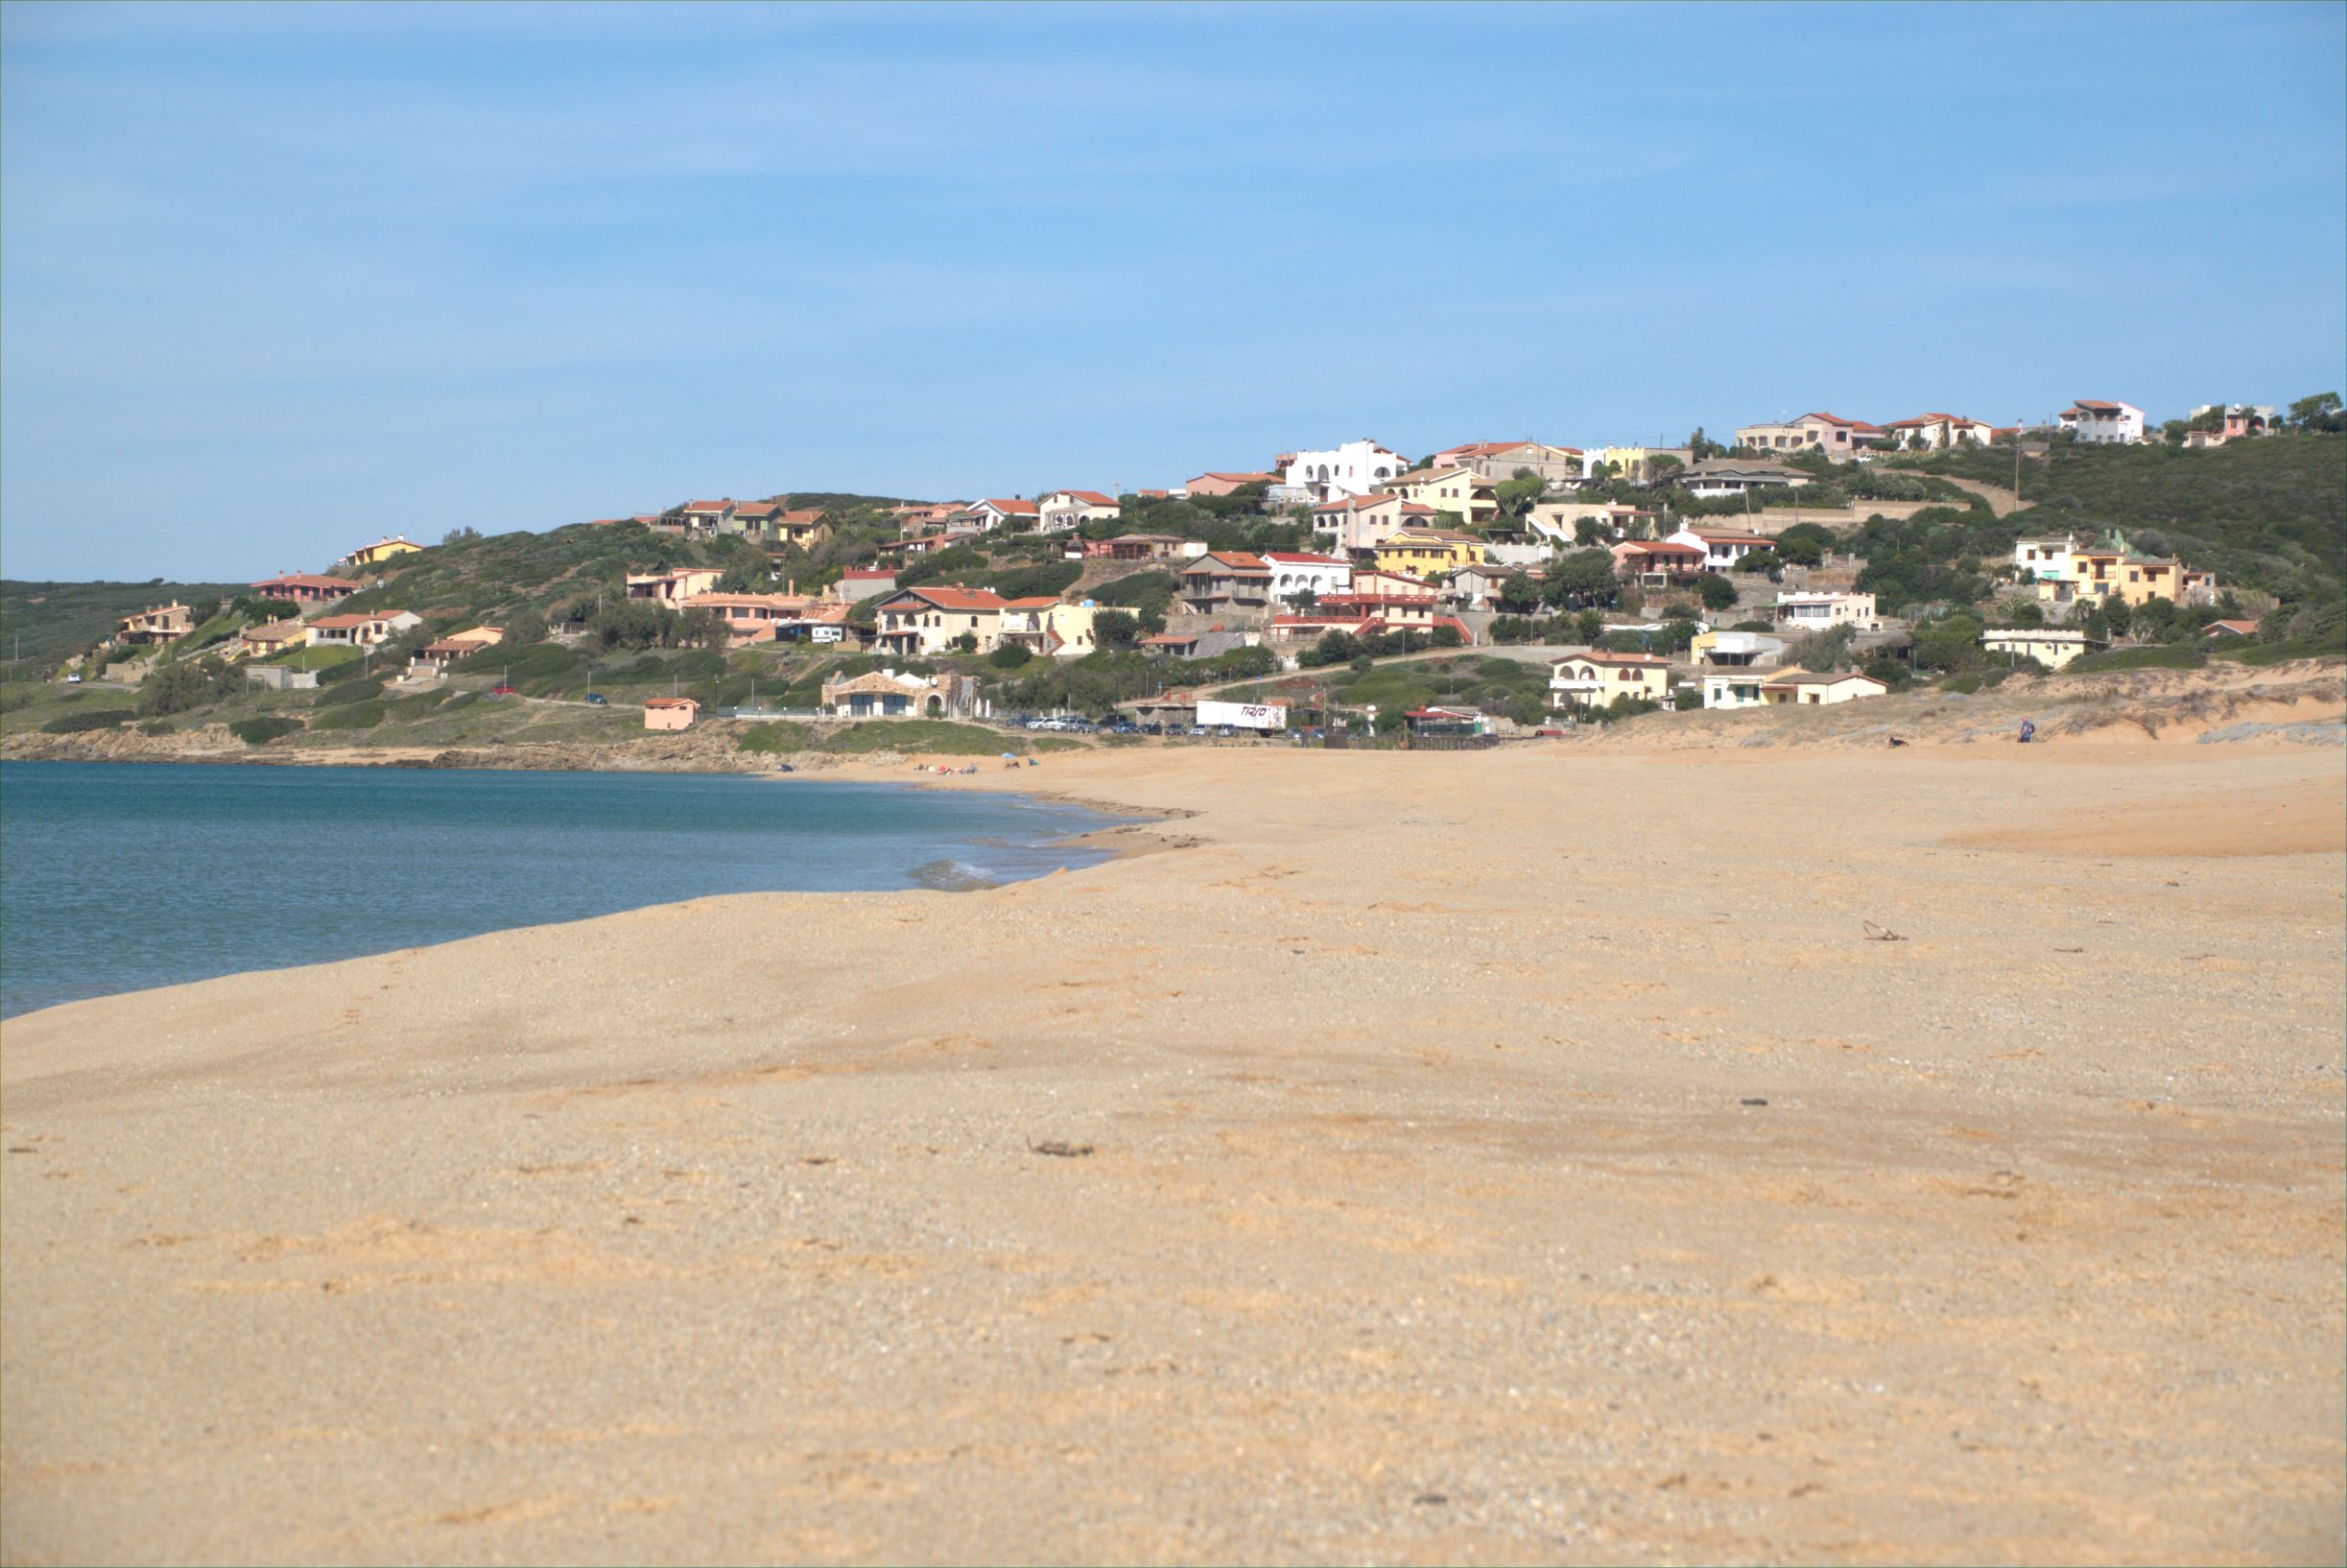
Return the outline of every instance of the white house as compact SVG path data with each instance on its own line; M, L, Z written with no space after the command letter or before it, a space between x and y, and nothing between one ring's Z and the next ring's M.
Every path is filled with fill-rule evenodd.
M1771 677L1768 672L1752 669L1705 671L1702 677L1703 704L1707 710L1730 710L1766 706L1767 701L1762 691L1762 685Z
M1771 463L1734 459L1706 459L1666 475L1662 483L1676 487L1695 498L1710 499L1740 495L1753 489L1778 487L1797 489L1809 484L1814 477L1802 471Z
M1578 525L1585 520L1597 523L1604 539L1611 540L1626 536L1632 524L1642 518L1650 524L1659 521L1659 514L1619 502L1545 501L1534 504L1526 517L1526 526L1535 538L1554 548L1565 550L1578 548Z
M1285 455L1279 460L1283 484L1307 490L1316 501L1366 494L1409 468L1407 460L1377 442L1363 438L1334 449L1304 451Z
M2073 552L2078 547L2074 536L2066 535L2055 536L2028 536L2015 539L2013 561L2017 578L2025 582L2047 581L2069 581L2073 575Z
M2062 429L2073 433L2078 441L2093 443L2141 443L2145 433L2145 416L2143 410L2122 402L2087 399L2080 399L2057 416Z
M1040 522L1040 509L1037 503L1015 498L989 498L976 501L955 516L955 522L985 532L994 532L1011 525L1015 519L1018 526L1033 527Z
M1704 570L1715 573L1729 571L1747 555L1757 550L1773 548L1775 537L1742 531L1713 528L1683 527L1663 541L1705 551Z
M1986 445L1993 440L1994 427L1984 421L1943 413L1928 413L1911 418L1893 421L1882 428L1890 445L1912 449L1943 449L1966 444Z
M1381 493L1373 495L1338 496L1315 506L1311 513L1316 541L1340 553L1372 550L1399 528L1412 525L1432 527L1436 519L1435 509L1393 494Z
M1801 591L1780 592L1772 610L1777 624L1782 629L1806 631L1829 630L1846 624L1860 630L1876 630L1879 626L1876 613L1876 602L1873 593Z
M1316 600L1350 592L1355 577L1351 561L1317 553L1265 551L1260 557L1272 567L1271 594L1274 602L1284 602L1308 589Z
M1100 492L1087 490L1061 490L1043 496L1037 504L1040 532L1047 535L1071 533L1086 523L1097 521L1116 521L1121 515L1121 508L1116 500Z

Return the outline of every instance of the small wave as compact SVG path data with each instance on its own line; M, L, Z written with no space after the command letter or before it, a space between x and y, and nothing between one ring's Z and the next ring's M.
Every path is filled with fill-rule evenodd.
M911 868L907 874L915 885L936 891L979 891L1001 887L1001 882L981 868L954 858L943 858Z

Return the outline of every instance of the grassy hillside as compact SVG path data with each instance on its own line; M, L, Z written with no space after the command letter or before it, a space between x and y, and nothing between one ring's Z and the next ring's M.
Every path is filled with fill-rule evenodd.
M30 668L46 668L113 633L120 617L177 599L190 605L230 598L249 591L244 583L121 582L54 582L0 580L0 659L16 660L20 638L23 663Z
M2242 441L2201 452L2153 443L2136 446L2056 444L2045 460L2025 463L2020 492L2027 508L2010 519L2022 533L2122 527L2147 553L2171 553L2232 582L2297 598L2317 598L2347 582L2347 439L2290 435ZM2009 487L2013 474L2010 449L1939 454L1902 464Z

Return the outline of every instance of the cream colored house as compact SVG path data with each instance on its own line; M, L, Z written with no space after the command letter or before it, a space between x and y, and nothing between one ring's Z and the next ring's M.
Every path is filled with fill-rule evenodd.
M1479 529L1497 519L1499 512L1495 481L1469 468L1456 467L1405 474L1383 484L1383 489L1439 511L1448 511L1460 522Z
M1769 705L1831 705L1887 694L1887 684L1855 672L1812 673L1796 670L1772 675L1761 683L1761 694Z
M1436 520L1434 508L1389 492L1366 496L1341 496L1313 507L1311 517L1316 542L1339 555L1372 550L1395 530L1411 525L1434 526Z
M1045 534L1061 534L1073 532L1091 522L1115 522L1121 515L1121 507L1114 498L1094 490L1060 490L1042 496L1038 504L1039 531Z
M1660 702L1670 694L1670 661L1649 655L1593 651L1552 659L1551 710L1604 707L1624 697Z
M1023 647L1034 655L1063 658L1079 658L1097 650L1093 625L1100 608L1090 602L1076 604L1046 597L1008 601L1001 614L997 635L1000 645Z
M2051 669L2059 669L2087 653L2107 647L2108 643L2090 638L2085 631L2048 628L2003 628L1984 630L1980 639L1983 650L1992 655L2008 655L2015 658L2031 658Z
M989 652L998 647L1002 616L1008 603L991 591L926 585L902 590L879 601L877 607L877 643L883 650L904 656L922 656L946 652L964 635L974 638L977 652Z
M1861 630L1875 630L1880 626L1873 593L1812 591L1780 592L1772 608L1773 618L1780 629L1799 631L1827 630L1845 624Z

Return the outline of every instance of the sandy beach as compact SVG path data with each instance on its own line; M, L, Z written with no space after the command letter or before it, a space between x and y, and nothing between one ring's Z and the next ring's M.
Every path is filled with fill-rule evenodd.
M1478 755L1150 749L1085 754L939 785L1051 793L1150 814L1113 863L987 892L733 896L60 1008L10 1021L0 1047L0 1549L8 1561L2339 1561L2347 1552L2347 1162L2342 1156L2347 791L2336 748L2105 744L1747 751L1559 746Z

